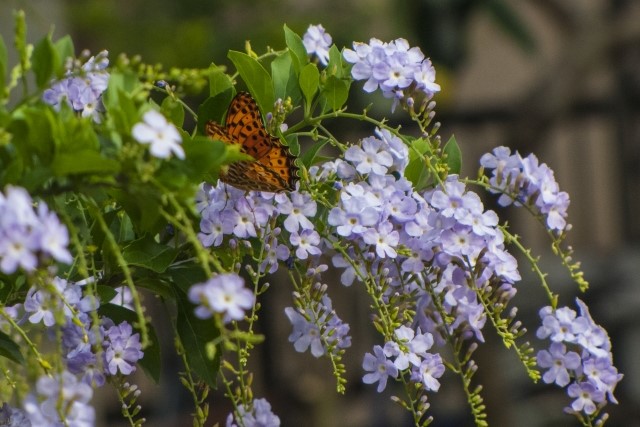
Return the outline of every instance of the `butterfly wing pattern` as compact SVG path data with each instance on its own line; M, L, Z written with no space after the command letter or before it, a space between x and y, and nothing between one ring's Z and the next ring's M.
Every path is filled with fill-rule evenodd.
M228 144L240 145L240 151L256 159L252 161L243 161L232 163L226 172L221 172L220 177L222 181L239 189L272 192L292 191L295 187L298 168L295 164L295 158L281 141L268 133L263 123L257 104L248 92L239 92L232 101L227 112L226 119L224 127L212 121L206 122L205 131L210 138L223 141Z

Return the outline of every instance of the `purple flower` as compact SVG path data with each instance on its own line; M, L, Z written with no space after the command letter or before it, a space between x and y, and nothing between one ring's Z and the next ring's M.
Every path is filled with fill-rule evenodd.
M288 246L283 244L278 243L277 237L275 235L270 238L269 243L265 245L266 256L260 266L260 271L263 272L265 271L271 274L276 273L279 263L277 262L287 260L290 256L290 250ZM280 229L278 227L274 232L277 230L279 234Z
M575 398L571 405L572 409L577 412L582 411L586 414L589 415L593 414L597 408L596 404L604 401L605 397L604 392L597 390L593 384L588 382L582 382L580 383L575 383L570 385L567 392L570 397Z
M411 377L414 381L421 382L424 386L426 390L438 391L441 383L436 379L441 377L444 373L445 367L439 354L434 354L428 353L424 355L420 366L413 368Z
M199 304L195 311L195 315L203 320L210 317L215 313L224 313L223 320L226 323L243 320L245 315L245 310L252 308L255 301L255 297L252 291L244 287L244 282L242 278L234 273L226 273L217 275L203 283L194 285L189 290L189 300L195 304Z
M321 250L317 247L320 243L320 235L314 230L305 229L299 234L296 232L290 234L290 241L293 246L297 247L296 252L296 257L300 259L307 259L309 255L321 255Z
M65 360L67 368L71 373L78 375L82 375L81 381L89 385L94 385L100 387L104 385L105 381L105 376L103 371L98 369L97 356L91 351L91 347L89 343L82 343L73 350L68 353Z
M226 423L226 427L280 427L280 419L272 411L271 406L266 399L263 398L259 399L254 399L250 408L246 408L242 403L237 407L238 424L234 424L234 414L230 413L227 418Z
M0 409L0 426L13 427L32 427L32 425L28 418L26 412L20 409L11 407L5 401Z
M370 137L362 140L362 147L354 145L348 148L344 155L345 159L353 163L359 173L364 174L372 173L380 175L385 175L388 169L393 163L393 158L389 152L383 150L383 146L382 141L374 137Z
M382 347L378 345L373 347L374 354L368 353L365 354L363 362L363 370L370 372L363 376L363 382L367 384L372 384L378 382L377 392L382 392L386 387L388 377L397 378L398 374L398 369L391 360L388 360Z
M294 347L297 352L305 352L309 347L311 350L311 354L317 358L325 354L325 350L321 340L321 334L319 326L306 318L292 307L285 308L285 313L289 319L293 327L293 330L289 337L289 342L294 342Z
M308 193L294 192L290 194L290 198L285 194L277 194L275 197L277 203L277 207L279 214L287 216L284 222L284 228L291 233L298 232L300 228L304 229L312 229L315 227L308 218L315 216L317 211L317 204Z
M128 375L136 370L136 362L144 356L144 354L141 349L140 337L138 333L133 334L133 330L130 324L125 321L116 326L112 326L106 331L103 345L105 349L104 356L107 374L116 375L118 371L124 375Z
M393 224L387 221L385 221L378 225L377 229L368 229L363 235L364 242L371 245L375 245L376 253L379 257L383 258L387 257L396 259L397 253L395 249L399 242L399 233L395 230L393 230Z
M132 129L132 135L135 140L142 144L150 144L150 153L155 157L163 159L167 159L173 154L180 159L185 159L185 154L181 145L182 139L176 127L171 123L160 113L154 110L149 110L142 117L143 121L134 125Z
M568 370L575 370L580 367L581 361L580 356L576 353L572 351L567 352L565 345L561 343L553 342L550 347L549 351L545 350L539 351L537 355L537 363L542 368L548 368L543 377L543 381L548 384L555 382L559 387L564 387L570 383L570 376Z
M332 39L331 35L327 33L321 24L316 25L310 25L305 33L303 37L303 43L307 53L311 55L315 54L320 62L321 63L326 66L328 64L329 56L329 49L332 43Z

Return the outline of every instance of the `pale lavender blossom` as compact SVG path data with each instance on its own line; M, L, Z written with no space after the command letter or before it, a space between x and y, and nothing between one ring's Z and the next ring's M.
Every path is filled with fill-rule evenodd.
M290 241L293 246L296 247L295 253L297 258L305 260L310 256L319 255L322 253L319 247L320 241L320 235L314 230L307 229L299 233L295 232L290 234Z
M203 283L193 285L189 290L189 300L195 304L199 304L195 310L195 315L200 318L204 319L209 318L215 313L219 313L223 314L223 321L226 323L243 320L245 315L245 311L251 308L255 302L255 296L252 291L244 287L244 281L241 277L234 273L226 273L217 275Z
M303 44L308 54L317 56L320 63L326 66L328 64L329 56L329 49L332 43L332 39L331 35L327 33L321 24L316 25L310 25L303 36Z
M366 384L378 383L377 392L380 393L386 388L387 381L389 377L393 378L397 378L398 374L398 370L392 361L387 358L382 347L378 345L373 347L374 354L368 353L365 354L363 362L363 369L368 372L368 373L363 376L363 382Z
M103 355L107 374L115 375L119 372L127 376L136 370L136 364L144 355L141 346L139 333L134 333L131 325L125 321L106 330L103 343L104 351Z
M185 154L181 145L182 139L176 127L171 123L160 113L154 110L149 110L143 116L141 122L135 124L132 129L132 137L141 144L150 145L150 153L155 157L163 159L169 158L172 154L181 159L185 159Z
M548 369L543 376L544 383L556 383L559 387L564 387L569 384L570 380L569 370L575 370L580 367L581 360L579 355L575 352L571 351L567 351L566 346L561 343L555 342L551 344L549 351L545 350L539 351L537 355L537 362L540 367Z
M244 404L240 404L237 409L237 415L238 419L234 423L234 413L229 414L226 421L226 427L280 427L280 419L272 411L271 406L265 398L253 399L251 407L246 408Z

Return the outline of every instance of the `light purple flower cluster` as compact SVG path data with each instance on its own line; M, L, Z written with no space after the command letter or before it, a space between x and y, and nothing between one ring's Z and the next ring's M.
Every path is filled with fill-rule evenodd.
M508 147L501 146L496 148L490 153L483 154L479 163L486 169L493 170L489 182L493 188L488 191L495 193L502 193L497 202L502 206L507 206L513 203L517 205L523 204L533 207L546 218L547 227L552 230L563 231L569 227L566 221L568 207L570 202L568 193L559 190L559 186L555 179L553 171L544 163L540 164L536 156L532 154L523 158L518 152L512 153Z
M116 325L106 317L101 319L102 323L98 329L99 336L96 336L96 329L92 327L92 319L91 312L99 308L100 300L83 294L83 287L88 281L72 283L55 276L46 287L32 286L27 293L24 304L25 317L33 324L41 323L48 328L55 325L60 312L65 322L62 326L62 340L61 345L66 366L69 372L79 376L84 383L100 387L105 384L105 375L129 374L136 370L136 364L143 356L138 333L134 334L131 326L126 321ZM102 351L97 348L101 343Z
M96 123L100 121L100 112L102 108L101 101L101 95L106 90L109 78L109 74L106 69L109 63L107 51L102 51L97 55L90 58L81 66L75 64L68 69L66 73L67 77L62 80L54 82L50 88L44 91L43 100L59 110L61 103L65 102L74 110L81 113L82 117L92 117Z
M243 320L245 316L245 310L250 310L255 302L255 296L252 291L244 287L244 281L241 277L234 273L227 273L225 274L219 274L213 277L206 282L194 285L189 290L189 300L195 304L199 304L195 310L195 315L203 320L209 318L215 313L223 314L223 319L224 323Z
M50 211L45 202L39 202L34 210L34 201L26 190L20 187L7 186L4 194L0 193L0 271L7 274L13 273L20 268L28 272L35 270L38 266L42 258L50 258L69 265L73 259L67 247L69 243L68 229L60 222L56 214Z
M26 412L21 409L12 407L6 402L0 408L0 426L11 427L31 427L31 423L28 418Z
M425 390L438 392L440 385L438 379L444 374L445 368L440 355L427 352L434 344L433 336L429 333L421 333L420 327L415 330L404 325L395 330L394 340L386 342L384 348L378 345L374 346L374 354L366 353L363 362L363 369L369 372L363 376L363 382L369 384L378 383L377 391L382 392L385 388L389 377L396 378L401 371L409 370L412 381L422 386Z
M351 327L340 319L332 308L332 303L329 297L325 293L319 301L314 301L302 312L290 307L285 308L285 313L293 326L293 330L289 337L289 341L293 343L295 350L302 353L310 349L312 355L317 358L321 357L329 350L336 353L340 350L351 346L351 338L348 334Z
M457 180L457 176L450 176L442 186L421 195L414 191L410 182L401 176L407 163L407 149L398 138L386 131L377 131L377 137L365 138L360 146L352 146L345 153L346 162L340 159L310 170L310 175L318 180L335 179L335 187L340 188L338 204L329 212L327 223L332 227L336 236L349 242L348 259L341 253L333 257L334 266L345 269L341 277L342 284L349 285L370 271L382 272L381 285L387 284L386 295L400 294L417 296L417 319L423 331L431 333L440 344L442 339L439 327L443 322L426 289L428 285L441 298L443 308L457 320L450 326L468 335L473 333L479 341L483 339L481 331L486 319L475 289L489 286L498 294L497 299L505 303L516 293L512 285L520 279L515 258L505 251L502 232L497 228L498 218L494 212L485 210L478 195L465 189L465 185Z
M561 387L567 387L568 396L575 399L567 410L571 412L582 412L587 415L593 414L608 402L617 403L613 393L617 384L623 377L613 365L610 340L606 331L594 322L586 305L581 300L576 299L580 314L567 307L558 308L554 311L549 305L540 310L542 325L537 332L538 338L551 340L550 349L538 351L537 362L540 367L547 370L542 377L545 383L554 383Z
M354 64L350 75L356 80L366 80L363 89L367 92L372 92L380 88L384 96L395 100L392 109L396 108L397 102L403 100L407 102L419 93L429 99L442 88L435 81L435 70L431 62L418 47L411 47L405 39L400 38L388 43L372 38L368 44L359 42L353 42L354 49L343 49L343 56L347 62Z
M322 25L318 24L319 25L310 25L305 33L303 37L303 43L306 50L309 55L316 55L321 64L327 66L329 59L329 49L332 43L332 39L331 35L327 33Z
M247 408L242 404L238 406L237 411L238 420L234 421L234 414L230 413L227 418L226 423L226 427L280 427L280 419L272 411L271 406L267 400L263 398L259 399L254 399L250 408Z
M91 386L78 380L76 376L67 371L63 371L62 373L53 377L43 376L36 383L36 394L30 394L24 402L24 408L32 427L45 427L67 425L77 427L93 427L95 423L95 410L90 404L93 392Z
M281 193L277 194L262 192L247 192L219 182L216 187L206 184L202 185L197 197L196 206L200 211L202 217L198 236L204 247L222 245L224 237L228 235L243 240L260 237L266 242L265 249L269 254L261 267L262 271L276 272L279 262L289 258L292 251L298 259L307 259L311 256L320 255L322 242L312 223L309 219L315 217L317 210L317 204L306 192L296 191L287 194ZM271 220L278 217L282 219L285 233L278 227L271 229ZM277 243L287 238L288 243Z

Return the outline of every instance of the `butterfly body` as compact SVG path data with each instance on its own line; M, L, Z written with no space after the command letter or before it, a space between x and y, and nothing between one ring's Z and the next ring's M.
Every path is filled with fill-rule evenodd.
M220 180L239 189L272 192L291 191L295 189L298 168L295 164L295 158L281 141L268 133L263 123L257 104L250 94L245 92L239 92L232 101L228 109L224 127L213 121L206 122L205 132L210 138L222 141L227 144L240 146L240 151L253 157L254 161L241 161L230 164L228 170L220 172Z

